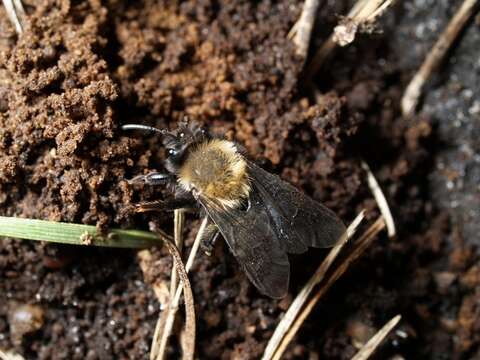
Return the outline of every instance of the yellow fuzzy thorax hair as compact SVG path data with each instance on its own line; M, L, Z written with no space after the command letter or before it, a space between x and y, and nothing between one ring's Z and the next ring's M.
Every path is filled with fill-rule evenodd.
M213 139L199 144L189 151L187 157L182 165L178 175L178 182L186 191L193 191L194 195L215 201L225 208L234 207L238 206L242 200L248 197L250 191L250 187L247 172L247 164L244 158L238 151L234 143L225 140Z

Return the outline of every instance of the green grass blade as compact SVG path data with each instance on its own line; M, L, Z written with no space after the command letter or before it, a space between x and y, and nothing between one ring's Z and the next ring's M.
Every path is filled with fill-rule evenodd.
M109 231L103 236L98 234L95 226L79 224L56 222L40 220L0 216L0 236L59 243L75 245L86 245L90 242L89 246L96 246L126 248L144 248L161 244L161 241L157 235L150 232L135 230L129 230L113 229Z

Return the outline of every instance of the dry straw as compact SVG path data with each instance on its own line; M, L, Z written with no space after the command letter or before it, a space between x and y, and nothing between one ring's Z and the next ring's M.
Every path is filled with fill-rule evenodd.
M401 101L402 112L405 117L409 117L413 115L418 104L423 88L425 84L444 59L448 51L473 13L477 10L478 0L465 0L457 11L444 31L439 37L432 49L428 53L423 63L410 82L407 87Z
M340 239L335 247L331 249L328 255L311 278L298 294L281 320L277 327L266 348L262 359L267 360L274 359L280 345L294 323L313 290L315 286L323 280L328 270L346 243L353 235L364 217L364 211L362 211L350 225Z
M289 344L317 303L332 285L365 250L372 242L380 231L385 228L385 223L382 217L380 217L368 228L358 240L354 242L352 250L338 266L333 269L333 273L324 280L315 294L302 309L288 328L280 342L273 348L273 352L271 357L264 357L264 359L280 360L282 356Z
M160 360L165 359L166 355L168 340L172 331L175 318L182 293L182 286L176 285L172 287L170 299L167 309L160 314L157 324L151 350L150 359ZM193 359L193 352L195 340L195 318L189 317L187 311L187 317L186 321L185 334L181 343L183 348L183 359ZM175 268L181 267L181 273L187 275L193 265L194 260L199 249L201 241L203 235L208 221L204 218L199 229L190 253L185 267L182 262L175 261ZM180 243L181 229L180 222L183 222L183 217L178 214L175 217L175 224L176 242ZM188 306L190 312L194 312L194 308L193 295L189 300L184 293L186 310ZM182 275L180 278L183 282ZM183 290L186 290L184 285Z
M386 224L387 230L389 237L394 237L396 234L396 230L394 220L389 206L385 196L374 175L365 161L361 161L362 168L366 171L367 175L367 182L370 189L376 201L380 211L384 218Z
M378 19L394 2L393 0L358 0L343 21L341 21L337 28L316 52L307 68L305 72L305 78L310 82L338 45L344 46L352 42L355 38L356 33L361 29L369 29Z
M397 315L388 322L368 341L358 352L351 360L367 360L379 346L384 339L397 324L401 320L401 316Z
M292 28L288 34L288 38L292 39L292 40L296 46L297 54L305 58L307 57L308 51L311 36L316 17L317 11L320 5L320 0L306 0L304 4L302 12L299 19Z
M21 19L25 18L25 11L22 4L21 0L2 0L8 17L15 27L16 33L21 34L23 30L23 27L21 23Z

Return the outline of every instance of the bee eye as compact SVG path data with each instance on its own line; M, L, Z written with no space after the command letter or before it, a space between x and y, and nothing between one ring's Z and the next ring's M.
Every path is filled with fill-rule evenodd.
M182 138L183 138L185 134L183 132L178 135Z
M169 155L174 156L177 154L177 151L173 149L169 149L168 152Z

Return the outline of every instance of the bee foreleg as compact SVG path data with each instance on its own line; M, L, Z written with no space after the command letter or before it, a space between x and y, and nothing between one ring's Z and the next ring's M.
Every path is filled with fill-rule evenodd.
M220 233L217 226L216 225L213 221L209 219L208 222L201 239L201 246L207 256L211 256L212 253L217 239Z

